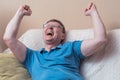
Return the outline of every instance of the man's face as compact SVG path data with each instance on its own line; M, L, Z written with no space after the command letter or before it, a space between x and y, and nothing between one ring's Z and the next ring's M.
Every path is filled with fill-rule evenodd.
M60 43L62 39L63 40L65 38L65 34L61 31L63 31L62 27L59 23L55 22L50 22L46 24L43 26L43 36L45 43L49 44L53 43L51 44L55 43L53 44L57 43Z

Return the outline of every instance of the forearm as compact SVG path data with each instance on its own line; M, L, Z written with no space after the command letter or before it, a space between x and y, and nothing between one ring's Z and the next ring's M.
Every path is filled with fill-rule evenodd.
M5 31L4 38L5 39L12 39L16 38L16 34L17 35L20 24L23 17L23 16L19 14L19 11L17 11L15 15L8 24Z
M99 17L99 13L96 11L94 11L91 16L93 23L94 29L94 33L95 39L106 39L106 30L103 22L100 16Z

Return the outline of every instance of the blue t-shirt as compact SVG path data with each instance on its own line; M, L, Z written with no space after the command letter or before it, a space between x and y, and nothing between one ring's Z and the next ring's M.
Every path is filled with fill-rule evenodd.
M25 61L23 63L25 67L26 67L30 74L32 78L32 80L83 80L80 74L80 64L81 60L85 57L82 54L80 49L82 41L75 41L73 42L66 42L63 44L61 44L56 47L51 49L49 52L47 51L43 48L39 51L32 50L28 48L27 47L27 52Z

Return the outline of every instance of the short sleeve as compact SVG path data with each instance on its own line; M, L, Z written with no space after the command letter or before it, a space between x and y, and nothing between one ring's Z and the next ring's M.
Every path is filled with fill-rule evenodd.
M82 54L81 48L81 45L83 41L82 40L80 41L74 41L73 44L73 48L74 54L80 59L78 60L83 59L86 57Z
M26 57L23 63L22 63L25 67L26 68L30 71L31 71L31 66L32 68L31 64L32 65L34 61L34 57L33 50L32 50L28 48L26 50Z

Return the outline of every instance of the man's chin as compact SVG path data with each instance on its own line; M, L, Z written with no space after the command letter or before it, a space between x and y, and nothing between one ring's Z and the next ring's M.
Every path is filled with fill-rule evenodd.
M52 39L45 40L45 43L50 44L50 43L54 43L55 41L53 39Z
M44 38L47 40L52 40L53 38L53 36L49 35Z

